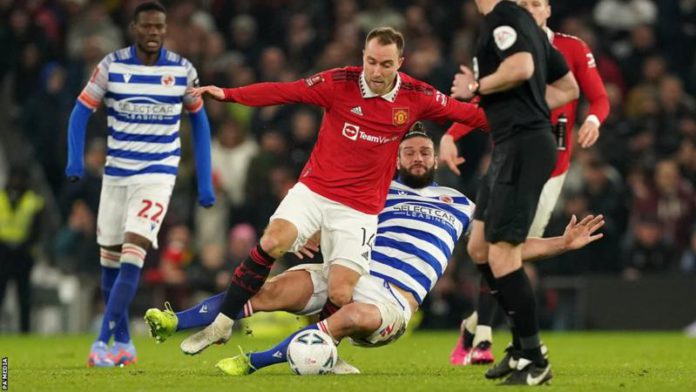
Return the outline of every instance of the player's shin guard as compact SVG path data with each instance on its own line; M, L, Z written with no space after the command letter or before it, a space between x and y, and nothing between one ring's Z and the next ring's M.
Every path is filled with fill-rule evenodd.
M536 302L531 284L523 268L521 266L519 269L497 279L498 283L498 287L505 303L505 309L509 316L512 320L519 336L521 346L524 357L532 361L538 366L546 367L546 361L541 352L541 345L539 335L539 330L537 317Z
M269 274L275 259L269 255L258 245L250 251L248 258L243 261L235 270L231 281L220 309L220 312L230 319L235 319L243 309L248 300L260 290Z

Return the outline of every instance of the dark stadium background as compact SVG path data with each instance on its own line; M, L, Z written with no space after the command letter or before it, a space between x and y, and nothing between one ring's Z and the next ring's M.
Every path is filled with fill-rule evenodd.
M601 213L606 215L605 239L582 250L537 263L534 275L545 329L682 329L696 319L696 101L696 1L687 0L552 0L551 28L580 37L591 46L613 106L596 146L588 150L576 149L561 201L548 227L546 235L560 235L571 214ZM32 331L39 333L81 332L89 330L100 313L98 249L95 243L95 222L106 139L106 119L102 109L89 122L86 162L88 175L78 184L67 183L65 176L67 120L74 101L99 60L109 52L131 43L126 28L137 1L41 0L0 0L0 186L4 186L10 166L28 169L30 185L48 201L35 251L32 279ZM411 0L253 1L200 0L196 1L162 1L168 8L168 37L165 46L193 61L203 85L240 86L259 81L291 81L328 68L360 64L364 34L373 27L387 24L403 31L407 40L403 71L447 93L458 64L469 64L479 16L472 1ZM188 119L182 117L184 153L172 202L160 238L160 251L149 252L141 286L130 312L138 320L145 309L169 299L176 309L225 288L232 267L245 257L277 204L294 182L315 141L321 113L313 108L295 105L257 109L208 101L206 107L213 131L215 168L218 203L211 211L197 208ZM456 328L461 317L470 311L479 276L460 246L456 264L426 301L421 328ZM488 135L476 133L461 140L460 149L466 160L461 178L440 169L437 181L473 196L489 155ZM0 333L18 331L16 293L11 286L0 309ZM438 137L448 124L428 124ZM277 266L278 271L299 261L289 257ZM0 260L0 268L8 268L12 260Z

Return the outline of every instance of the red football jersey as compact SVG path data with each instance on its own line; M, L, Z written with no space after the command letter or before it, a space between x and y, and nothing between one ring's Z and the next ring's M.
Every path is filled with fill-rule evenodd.
M252 106L264 106L291 103L303 103L322 106L324 113L318 137L310 157L298 180L315 192L327 198L366 213L377 214L383 209L389 185L395 172L398 147L402 138L417 120L453 121L460 122L476 128L487 128L485 114L477 106L456 101L425 83L419 81L403 73L399 73L393 91L380 97L369 90L362 76L362 67L347 67L322 72L309 78L287 83L260 83L239 88L225 89L225 100Z
M590 104L589 115L594 115L601 124L609 114L609 101L601 78L597 70L594 58L588 47L583 41L576 37L560 33L553 33L546 30L553 34L551 43L564 57L570 70L576 79L582 93ZM574 100L563 106L552 111L552 124L556 124L559 116L563 113L568 117L568 127L565 150L559 150L556 165L550 177L561 175L568 171L573 142L573 135L572 128L575 122L578 100ZM447 132L456 140L470 133L473 129L467 125L454 123Z
M597 70L594 57L585 43L577 37L556 32L553 35L552 44L565 58L569 68L577 81L581 92L590 104L589 115L594 115L601 124L608 116L610 104L602 80ZM566 140L566 149L558 151L557 163L551 175L553 177L563 174L568 170L573 144L573 127L575 123L578 100L574 100L567 104L552 111L552 123L556 124L558 117L562 114L566 114L568 121L568 128Z

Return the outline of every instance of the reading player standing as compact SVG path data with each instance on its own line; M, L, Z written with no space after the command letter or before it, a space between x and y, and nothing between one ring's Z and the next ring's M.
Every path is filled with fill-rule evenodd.
M130 27L136 44L107 55L98 65L87 85L78 98L70 118L68 132L69 144L66 174L73 182L83 174L84 166L83 159L86 122L103 99L107 111L109 131L107 157L98 213L97 240L101 248L100 255L102 270L101 288L106 304L105 313L98 339L91 345L88 366L110 367L130 364L136 360L136 352L128 331L128 307L136 291L146 252L151 245L157 247L157 235L166 212L174 184L180 158L179 126L182 107L189 112L192 124L198 182L199 204L207 208L215 203L215 197L212 189L209 123L200 97L186 94L186 89L198 83L197 72L189 61L162 47L166 30L166 9L158 2L145 2L136 7ZM114 346L109 348L108 343L114 335Z
M262 286L275 259L289 251L298 251L316 232L321 232L321 246L328 278L328 300L324 310L324 317L351 301L354 287L361 275L367 273L377 222L377 215L384 206L387 191L395 169L398 146L403 136L414 122L422 119L459 121L472 126L487 126L483 112L475 106L454 100L430 86L398 71L403 61L404 39L400 32L388 27L373 29L366 38L362 67L349 67L325 71L303 80L287 83L260 83L239 88L223 89L212 85L191 90L194 95L207 94L218 100L253 106L265 106L289 103L306 103L323 107L324 114L317 142L298 182L281 203L273 216L258 245L235 271L219 315L210 326L182 342L182 351L192 354L199 352L212 343L229 339L232 323L247 302Z

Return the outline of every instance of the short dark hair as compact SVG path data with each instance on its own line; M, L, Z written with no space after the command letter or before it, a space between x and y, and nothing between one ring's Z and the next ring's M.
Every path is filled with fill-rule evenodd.
M395 44L397 48L399 55L403 55L404 43L404 38L402 34L394 28L390 27L377 27L370 31L367 35L365 42L365 46L367 46L368 42L376 38L381 45Z
M415 122L407 133L403 136L402 142L411 138L416 137L422 137L430 140L434 142L432 137L425 129L424 125L420 122Z
M141 12L152 11L158 11L164 13L166 16L166 8L162 4L157 1L147 1L138 5L135 9L133 13L133 21L135 22Z

